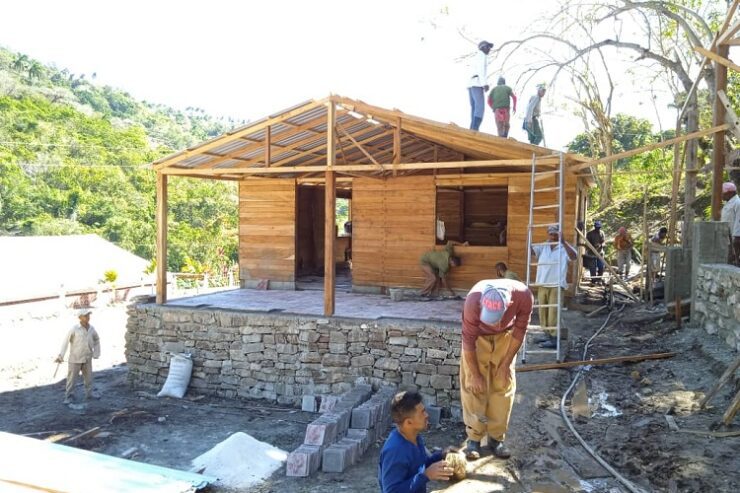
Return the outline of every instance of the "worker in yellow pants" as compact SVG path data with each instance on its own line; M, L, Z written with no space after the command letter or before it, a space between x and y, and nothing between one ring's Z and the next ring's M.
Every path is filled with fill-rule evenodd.
M514 364L516 355L524 339L533 308L533 296L529 289L521 282L509 279L492 279L478 282L467 295L463 312L462 337L462 353L460 369L461 401L467 436L466 455L469 461L480 458L480 441L488 433L488 444L495 457L507 459L511 454L504 442L516 388Z
M489 336L478 336L476 343L476 354L479 372L483 375L486 391L477 394L468 390L470 375L470 371L464 358L461 362L460 378L461 382L461 398L463 410L463 418L469 439L480 442L487 432L490 437L499 442L504 442L505 436L514 399L516 387L515 370L515 359L508 363L508 382L505 378L497 377L497 371L506 353L511 341L511 331Z

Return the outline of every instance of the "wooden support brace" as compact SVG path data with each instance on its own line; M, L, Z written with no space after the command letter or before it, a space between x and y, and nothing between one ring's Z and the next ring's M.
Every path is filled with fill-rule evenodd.
M639 299L632 294L630 288L617 274L608 262L604 258L588 241L581 231L576 228L574 228L578 235L583 241L586 247L599 259L604 263L605 267L609 270L612 279L616 280L625 290L628 297L634 301L639 301Z
M357 148L374 164L383 168L381 164L359 143L341 126L337 123L336 125L337 129L349 139L353 145Z
M704 408L708 403L716 394L729 380L735 373L740 366L740 356L728 367L719 379L712 388L711 388L700 402L700 408Z
M694 47L694 50L712 60L726 67L736 71L740 73L740 66L736 64L730 60L704 48L696 46L698 47Z
M717 96L720 100L726 111L725 120L730 125L729 131L733 133L738 140L740 140L740 120L734 110L729 100L724 91L718 91Z
M738 391L735 396L732 402L726 411L723 416L722 421L725 426L729 426L732 421L740 408L740 391Z

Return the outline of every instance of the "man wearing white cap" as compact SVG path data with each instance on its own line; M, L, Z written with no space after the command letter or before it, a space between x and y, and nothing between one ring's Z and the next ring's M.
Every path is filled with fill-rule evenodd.
M479 130L484 115L485 107L485 94L489 88L487 80L487 70L488 56L494 44L484 40L478 44L478 51L475 55L468 69L469 73L468 91L471 109L471 117L470 130Z
M735 184L731 182L725 182L722 186L722 197L726 202L721 211L721 222L728 222L730 238L730 246L728 256L728 263L740 266L740 198L737 194L737 188Z
M479 281L467 295L463 311L462 334L462 348L460 369L461 401L467 436L466 456L470 461L480 458L480 443L482 438L488 434L488 444L495 456L504 459L510 457L510 452L504 443L516 387L514 363L516 355L523 341L530 320L533 304L533 296L529 289L521 282L509 279L493 279Z
M65 338L60 352L54 362L62 363L69 346L68 368L64 404L70 404L77 375L82 374L87 399L99 397L93 392L92 381L92 359L100 358L100 339L95 329L89 322L92 310L87 308L78 310L79 323L70 329Z
M540 306L539 311L540 325L548 336L548 340L542 341L541 348L556 348L555 332L558 322L557 316L558 290L563 290L567 288L567 269L569 260L574 260L577 256L575 249L564 240L557 225L552 225L547 228L549 244L532 244L532 252L537 258L536 282L537 286L537 299ZM562 295L559 302L563 303Z

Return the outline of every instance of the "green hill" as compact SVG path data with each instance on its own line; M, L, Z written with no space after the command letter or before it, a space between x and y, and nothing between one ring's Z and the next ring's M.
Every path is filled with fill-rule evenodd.
M145 168L146 164L162 156L223 133L240 122L213 118L197 107L183 111L134 99L127 92L95 83L95 75L73 74L66 70L44 65L26 56L0 48L0 235L59 235L77 233L95 233L145 258L154 258L154 173ZM177 179L170 182L170 231L169 270L219 271L236 261L237 201L235 184L201 180Z

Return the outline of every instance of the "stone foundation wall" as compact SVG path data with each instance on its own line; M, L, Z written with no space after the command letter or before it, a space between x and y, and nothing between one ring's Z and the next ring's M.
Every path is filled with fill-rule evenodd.
M710 334L716 334L735 350L740 350L740 268L725 264L701 264L698 268L696 283L697 288L695 293L694 312L692 316L692 322L696 314L696 321Z
M423 395L427 405L437 405L446 408L459 405L459 363L461 339L459 324L439 322L399 320L367 321L335 318L319 320L315 317L248 313L213 309L191 309L148 304L131 304L126 339L126 356L129 367L129 378L134 387L159 388L166 379L169 362L168 352L191 352L195 363L188 391L231 398L265 398L287 404L300 404L303 394L312 395L345 392L359 379L372 384L391 383L402 389L416 386Z

